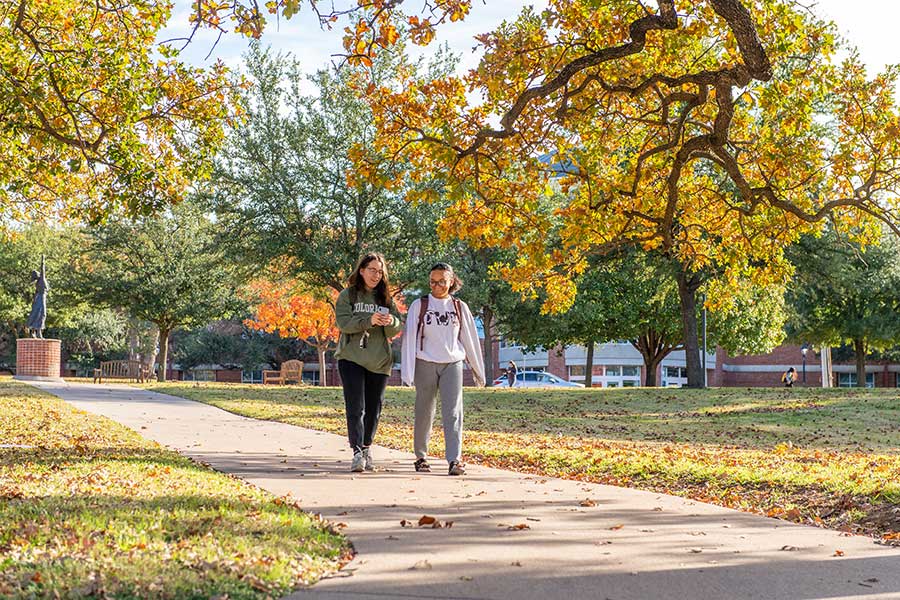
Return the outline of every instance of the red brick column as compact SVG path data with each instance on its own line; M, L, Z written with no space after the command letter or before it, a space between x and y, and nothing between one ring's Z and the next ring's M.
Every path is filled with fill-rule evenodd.
M43 378L57 380L61 379L61 341L54 339L30 338L18 338L17 343L16 378Z

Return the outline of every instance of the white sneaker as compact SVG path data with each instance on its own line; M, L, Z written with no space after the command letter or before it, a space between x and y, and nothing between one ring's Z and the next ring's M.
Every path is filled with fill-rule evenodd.
M364 456L364 471L375 471L374 460L370 448L363 448L362 453Z
M364 469L365 460L364 451L354 453L352 461L350 470L355 473L362 472Z

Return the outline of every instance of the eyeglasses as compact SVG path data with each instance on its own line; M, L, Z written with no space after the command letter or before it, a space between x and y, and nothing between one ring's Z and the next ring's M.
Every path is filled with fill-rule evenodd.
M431 280L430 279L429 284L431 287L442 286L449 286L451 282L448 280Z
M374 275L383 276L384 272L383 270L375 268L369 267L367 267L364 269L372 275Z

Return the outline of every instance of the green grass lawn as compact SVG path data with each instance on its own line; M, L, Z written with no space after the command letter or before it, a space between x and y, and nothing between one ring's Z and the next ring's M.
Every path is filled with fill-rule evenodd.
M900 389L726 389L696 390L635 388L558 390L466 389L464 457L472 462L529 472L664 492L787 519L880 536L891 542L900 536ZM341 391L337 388L168 383L148 385L149 389L206 402L238 414L344 434L345 424ZM389 387L376 444L407 450L412 448L413 390ZM440 455L444 441L436 433L431 450Z
M350 555L349 543L323 521L300 511L291 498L277 498L237 479L215 472L172 452L107 419L85 413L41 391L6 379L0 385L0 598L108 597L113 598L267 598L281 596L336 570Z

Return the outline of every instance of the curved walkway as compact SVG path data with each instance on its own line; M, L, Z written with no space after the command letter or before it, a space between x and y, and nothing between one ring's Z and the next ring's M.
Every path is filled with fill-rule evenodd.
M124 386L34 382L38 386L84 410L109 417L158 442L279 495L291 493L305 509L347 526L343 529L359 553L338 576L290 596L298 600L380 600L392 598L515 600L778 599L900 599L900 549L876 545L872 539L792 524L674 497L608 486L531 476L470 465L466 477L448 477L441 462L432 474L415 474L410 453L375 448L379 471L355 475L348 472L350 454L343 437L287 425L241 417L201 403ZM414 526L424 514L452 524L449 529Z

